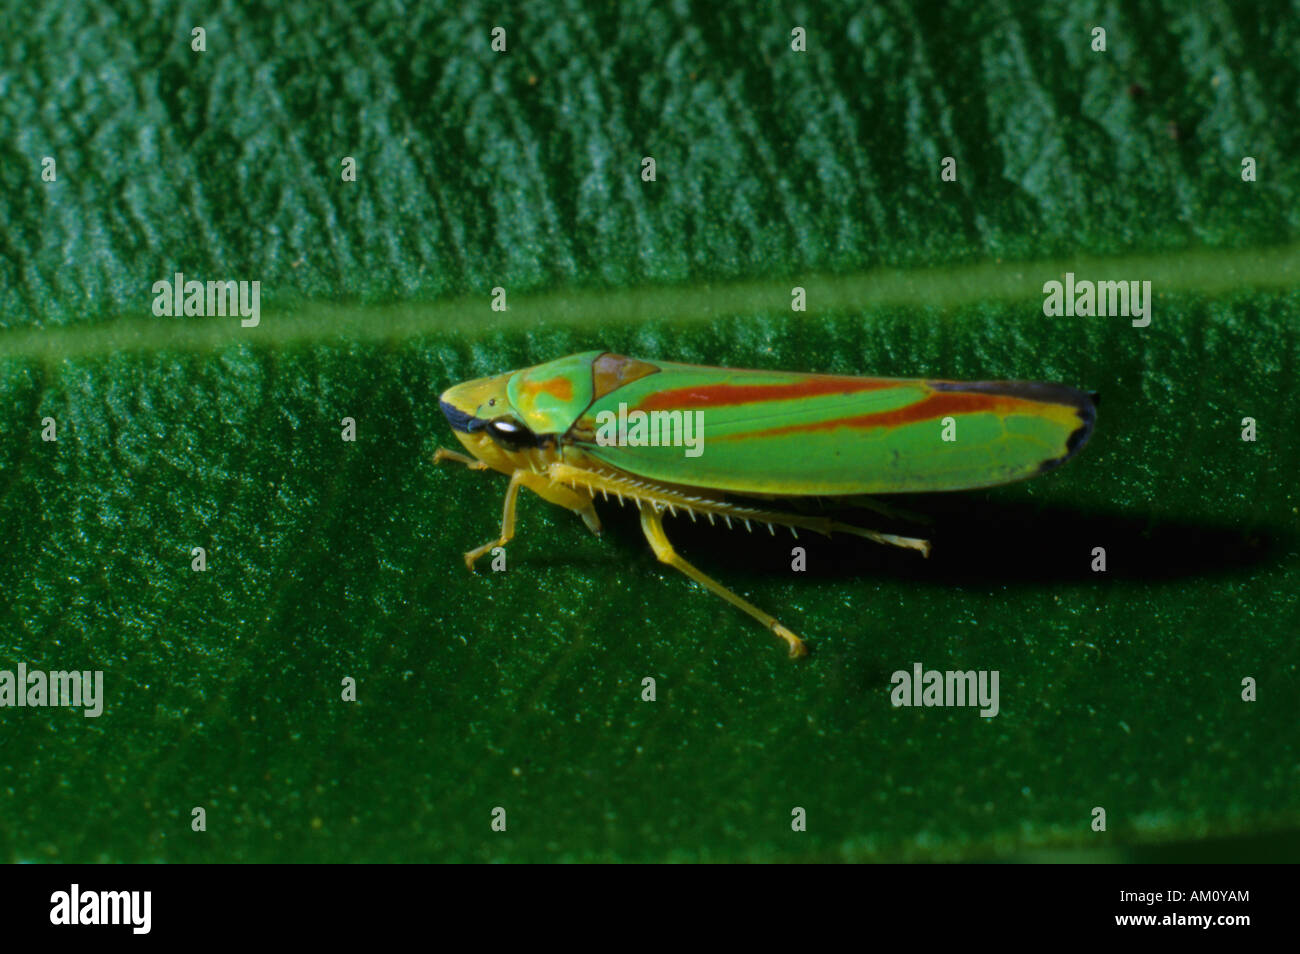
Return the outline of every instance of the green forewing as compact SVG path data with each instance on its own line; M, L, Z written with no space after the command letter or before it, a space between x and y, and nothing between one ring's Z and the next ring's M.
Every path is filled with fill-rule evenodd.
M1065 386L1024 382L958 382L852 377L724 369L656 362L659 370L594 399L566 441L598 461L648 479L728 491L788 495L832 495L955 490L991 486L1030 477L1062 462L1088 438L1094 416L1093 401L1083 392ZM703 439L701 456L688 458L680 446L600 446L593 440L600 411L618 412L620 403L631 411L678 411L702 414Z

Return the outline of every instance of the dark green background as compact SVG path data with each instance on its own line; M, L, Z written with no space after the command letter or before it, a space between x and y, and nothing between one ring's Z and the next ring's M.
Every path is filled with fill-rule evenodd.
M99 720L66 710L0 710L0 860L833 860L1295 856L1300 810L1296 728L1297 311L1300 307L1297 21L1286 5L1045 5L539 4L496 14L378 4L86 8L37 3L12 12L0 53L0 667L104 669L108 704ZM768 633L654 561L631 514L609 507L599 541L572 515L525 496L507 573L467 575L459 554L495 534L505 479L428 463L450 436L435 399L450 383L599 346L653 358L808 371L1067 381L1103 393L1094 441L1063 470L1026 485L905 501L936 518L931 561L853 541L809 541L809 573L790 573L790 540L669 524L684 554L810 638L815 655L795 664ZM151 284L174 273L263 282L263 323L151 317ZM888 677L916 661L938 669L1000 669L1003 711L893 709ZM1153 280L1153 321L1043 317L1041 286L1070 268L1084 278ZM809 288L809 312L788 311L793 284ZM489 29L507 27L509 53L489 52ZM359 680L359 704L338 701L343 676ZM809 53L788 50L794 24L808 28ZM207 27L208 53L189 51L191 26ZM357 157L359 180L339 182L341 156ZM1107 547L1109 572L1089 572L1092 547ZM191 546L208 548L208 572L189 570ZM1239 701L1243 676L1259 680L1259 702ZM1240 181L1243 155L1259 160L1259 182ZM658 159L658 182L640 181L641 156ZM1108 51L1089 50L1091 26L1107 27ZM509 810L508 833L488 830L496 805ZM809 831L789 831L794 805L808 809ZM1109 831L1089 831L1092 807L1107 808ZM190 831L192 806L208 809L208 832ZM957 157L959 181L938 180L945 155ZM57 445L39 440L44 416L59 422ZM505 315L487 307L496 285L510 294ZM341 417L357 419L357 443L339 440ZM44 155L58 159L58 182L40 181ZM658 680L658 702L639 701L644 676ZM1258 420L1258 442L1239 440L1244 416Z

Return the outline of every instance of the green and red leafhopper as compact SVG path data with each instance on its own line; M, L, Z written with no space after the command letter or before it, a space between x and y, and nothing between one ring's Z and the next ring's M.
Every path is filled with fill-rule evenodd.
M968 382L860 377L718 368L640 359L592 350L533 367L455 385L440 396L441 407L459 441L473 457L439 448L434 460L455 459L475 469L491 468L510 476L500 537L464 554L467 565L513 538L517 495L521 486L580 515L594 533L602 527L593 504L597 495L636 503L645 535L656 556L759 621L786 642L793 657L807 652L801 639L771 616L695 568L676 553L663 530L663 512L718 519L831 534L841 532L930 554L927 540L873 531L830 519L778 510L776 500L796 498L851 498L859 504L865 495L949 491L989 487L1032 477L1057 467L1083 447L1095 423L1096 396L1064 385L1015 381Z

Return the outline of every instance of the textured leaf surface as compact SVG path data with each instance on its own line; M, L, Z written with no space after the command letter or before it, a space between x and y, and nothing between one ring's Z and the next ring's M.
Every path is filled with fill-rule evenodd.
M203 21L139 3L97 14L41 3L0 44L0 593L0 668L105 669L107 710L96 720L71 710L1 710L0 858L37 860L731 860L977 858L1080 849L1115 858L1152 844L1292 831L1300 824L1296 731L1297 325L1300 223L1295 22L1288 9L974 6L966 17L921 8L572 4L503 13L510 53L488 51L491 20L432 5L408 14L382 4L323 17L312 4L220 9ZM495 535L505 478L429 466L433 447L452 441L435 401L449 383L598 346L659 359L836 373L1059 380L1103 393L1094 441L1063 470L1023 486L903 501L936 518L931 561L853 541L808 541L809 572L790 573L790 540L670 523L682 552L811 639L815 656L792 664L770 636L652 559L632 514L605 507L606 536L527 496L506 573L467 575L459 554ZM265 313L257 330L221 318L152 318L150 285L173 274L263 281ZM891 707L889 674L914 663L1001 671L1002 713ZM1154 280L1153 322L1042 316L1041 284L1070 268L1082 277ZM791 23L808 26L810 53L789 53ZM809 288L809 313L789 313L791 285ZM1095 23L1108 27L1108 53L1087 49ZM1242 155L1260 159L1260 181L1240 181ZM343 155L358 157L358 182L338 181ZM209 53L189 51L194 24L207 26ZM342 677L358 679L359 703L338 701ZM1244 676L1260 680L1259 703L1239 701ZM938 181L945 155L958 158L959 182ZM1094 805L1108 809L1108 832L1088 830ZM486 304L498 284L511 296L505 315ZM208 549L209 571L190 571L191 547ZM789 831L794 805L808 809L809 831ZM44 155L58 158L58 182L39 180ZM1108 549L1108 573L1089 571L1094 546ZM510 813L507 833L488 830L496 805ZM644 155L658 159L658 182L639 179ZM644 676L658 680L658 702L639 701ZM208 832L190 832L195 805L208 809ZM1258 419L1259 441L1239 439L1245 416ZM58 421L58 443L40 440L43 417ZM357 443L339 440L346 416L358 421Z

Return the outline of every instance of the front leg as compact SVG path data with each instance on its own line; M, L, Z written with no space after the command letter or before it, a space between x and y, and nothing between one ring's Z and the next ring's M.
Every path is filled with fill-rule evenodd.
M444 460L451 460L465 464L468 469L475 470L487 469L489 465L485 462L455 451L448 450L440 447L435 452L432 463L436 464Z
M501 533L500 537L464 554L467 568L473 571L476 560L498 546L504 546L514 537L515 515L519 488L525 486L550 502L562 506L579 514L592 532L599 534L602 528L591 499L553 482L546 476L527 470L520 469L513 472L505 497Z
M488 542L464 554L467 568L472 572L478 558L499 546L503 547L514 537L515 514L519 488L524 481L525 471L515 470L507 489L504 505L501 535L497 540Z

